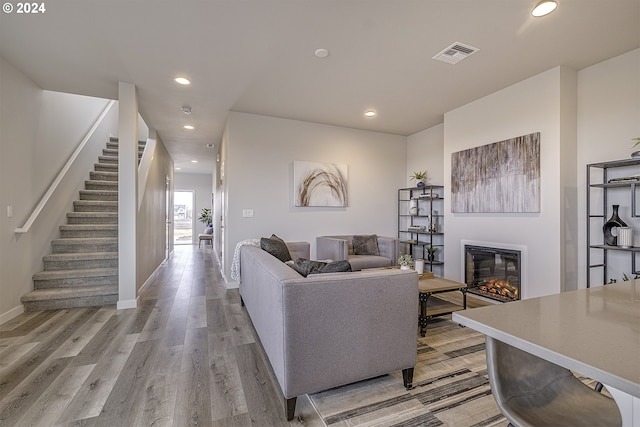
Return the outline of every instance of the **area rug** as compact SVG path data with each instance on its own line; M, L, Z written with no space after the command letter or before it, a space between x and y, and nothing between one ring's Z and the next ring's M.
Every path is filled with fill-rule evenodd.
M418 360L414 374L414 388L408 391L403 387L401 372L395 372L391 374L309 395L310 399L326 425L331 427L348 426L396 426L401 427L430 426L505 426L509 423L501 414L491 394L486 367L484 336L468 328L464 328L446 318L430 320L426 337L418 337Z

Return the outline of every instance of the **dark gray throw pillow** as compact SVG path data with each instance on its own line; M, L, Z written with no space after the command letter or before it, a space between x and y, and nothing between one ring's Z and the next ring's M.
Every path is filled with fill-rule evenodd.
M377 235L354 235L352 240L353 250L354 255L374 255L378 256L381 254L379 252Z
M327 262L309 260L302 258L296 258L291 266L293 269L306 278L310 274L320 273L323 267L327 266Z
M269 238L264 238L264 237L260 239L260 247L269 253L283 262L289 261L292 259L290 253L286 244L282 239L275 235L273 235Z
M351 272L352 270L350 263L346 260L340 260L334 261L329 263L322 267L320 273L346 272Z
M305 277L311 274L315 274L339 272L350 272L352 271L350 263L346 260L340 260L329 263L318 261L309 260L302 258L297 258L291 263L287 263L300 274Z

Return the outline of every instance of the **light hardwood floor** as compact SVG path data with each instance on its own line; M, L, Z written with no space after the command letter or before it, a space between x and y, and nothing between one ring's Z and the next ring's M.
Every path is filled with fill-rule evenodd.
M142 291L140 308L116 311L115 307L60 310L25 313L0 326L0 426L290 426L324 426L305 395L298 398L296 417L291 423L286 421L280 392L245 310L241 308L238 291L224 289L218 265L211 249L178 245L169 261L160 267L152 282Z

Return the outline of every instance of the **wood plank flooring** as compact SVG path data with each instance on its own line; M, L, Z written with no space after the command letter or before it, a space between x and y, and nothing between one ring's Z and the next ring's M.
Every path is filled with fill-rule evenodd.
M115 307L59 310L25 313L0 326L0 426L301 426L324 426L322 422L306 396L299 396L295 420L286 422L280 391L245 311L241 308L238 290L225 290L212 249L177 245L171 259L160 268L150 284L142 292L140 306L136 309L116 311Z

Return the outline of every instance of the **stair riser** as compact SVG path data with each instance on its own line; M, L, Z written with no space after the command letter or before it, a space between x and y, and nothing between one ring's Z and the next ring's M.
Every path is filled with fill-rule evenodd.
M113 181L117 182L118 181L118 177L117 173L101 172L93 171L91 172L90 173L90 179L92 180L109 181Z
M75 201L74 204L74 212L111 212L116 213L118 212L118 208L117 204L113 203L106 204L94 203L84 203Z
M77 278L51 279L40 280L34 279L34 289L70 288L72 287L83 286L118 285L118 275L114 276L103 276L99 277Z
M23 303L25 311L32 311L49 310L70 308L77 307L99 307L103 306L116 305L118 300L118 295L108 295L106 296L85 297L79 298L72 298L24 302Z
M109 191L97 190L100 192L81 190L80 193L80 200L101 201L118 201L118 195L117 191L113 192Z
M73 216L67 215L67 224L83 224L87 225L96 224L117 224L118 220L117 216L103 216L97 215L88 217L80 216Z
M118 162L118 157L116 156L99 156L99 163L104 164L117 164Z
M112 191L116 191L117 193L118 187L118 181L96 181L87 180L85 183L85 190Z
M118 170L118 165L116 164L102 163L95 163L94 166L94 170L98 172L117 172Z
M72 244L74 243L69 244L69 243L53 241L52 244L52 253L56 254L65 253L81 253L104 252L117 252L118 248L118 243L88 243L78 244L80 243Z
M78 269L112 268L118 268L118 259L97 259L95 260L77 260L55 261L44 261L44 271L54 271Z
M60 237L64 238L118 238L118 230L116 229L114 230L60 230Z

